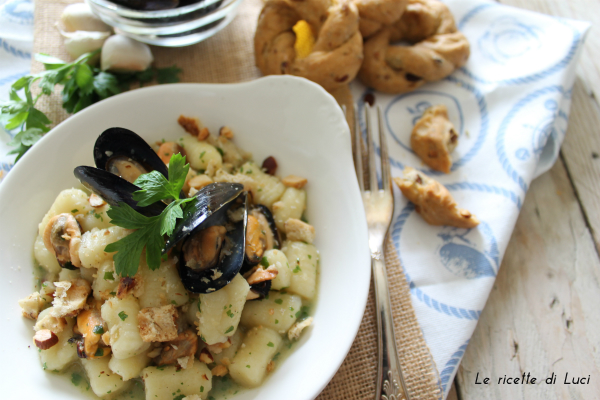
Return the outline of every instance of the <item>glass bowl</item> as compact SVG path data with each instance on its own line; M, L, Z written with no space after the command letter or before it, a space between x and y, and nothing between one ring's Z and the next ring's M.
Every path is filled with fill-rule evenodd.
M104 0L86 0L96 15L103 21L114 28L117 33L125 35L139 41L154 45L169 47L178 47L190 45L204 40L218 32L230 23L237 13L237 9L242 0L204 0L196 3L173 9L152 11L141 11L132 9Z

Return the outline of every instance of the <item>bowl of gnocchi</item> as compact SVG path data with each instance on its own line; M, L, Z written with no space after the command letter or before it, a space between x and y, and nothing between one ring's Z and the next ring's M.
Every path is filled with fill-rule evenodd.
M0 330L8 345L7 361L0 368L6 383L6 398L78 399L82 398L196 400L285 398L292 400L312 400L322 391L342 363L359 328L368 294L370 274L365 217L353 167L349 129L336 101L319 86L301 78L273 76L239 84L177 84L138 89L101 102L69 118L44 137L20 161L0 185L0 246L5 277L0 295L9 309Z

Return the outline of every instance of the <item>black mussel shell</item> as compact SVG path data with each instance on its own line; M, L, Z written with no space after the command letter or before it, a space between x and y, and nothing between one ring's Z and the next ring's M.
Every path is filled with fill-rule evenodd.
M259 295L259 297L252 300L259 300L265 298L268 294L271 288L272 283L271 280L267 280L250 286L250 290L258 295Z
M213 183L200 189L195 195L197 199L193 207L186 207L184 213L183 217L177 224L170 238L166 243L163 254L167 252L184 239L197 228L213 214L218 211L229 205L243 193L243 185L235 183Z
M234 224L233 228L228 230L225 241L229 242L227 246L227 251L215 267L204 269L195 269L187 267L184 258L183 252L180 253L179 272L183 284L186 289L194 293L206 294L219 290L231 282L239 272L242 266L244 258L246 226L247 216L247 195L244 193L241 207L245 209L242 220ZM234 202L230 201L213 213L197 227L198 230L207 228L214 225L227 225L229 219L227 211Z
M258 211L265 217L268 223L271 232L273 236L273 244L272 248L276 249L280 249L281 245L281 239L278 232L274 218L270 210L265 206L261 204L256 205L252 206L251 211L248 213L250 214ZM244 263L241 272L243 274L247 272L260 262L262 260L250 260L245 254ZM271 248L267 248L266 250Z
M87 166L79 166L74 169L74 176L79 179L84 186L101 197L112 206L117 206L121 203L125 203L138 212L148 217L159 215L167 207L164 203L158 202L146 207L138 207L137 201L133 200L132 196L134 192L140 190L139 187L107 171Z
M168 169L165 164L147 142L134 132L124 128L114 127L106 130L99 136L94 145L94 158L97 168L109 171L109 163L116 157L122 156L132 159L141 165L148 172L156 170L168 178Z

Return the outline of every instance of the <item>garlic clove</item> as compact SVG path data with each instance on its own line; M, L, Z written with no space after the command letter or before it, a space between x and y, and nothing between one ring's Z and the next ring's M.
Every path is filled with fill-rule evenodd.
M102 48L104 43L111 34L110 32L100 32L82 31L66 32L59 29L60 32L63 37L63 42L66 49L70 56L75 59L84 54Z
M61 19L67 32L83 31L104 32L112 32L112 28L99 19L92 11L90 7L87 3L77 3L66 6L61 15Z
M134 40L128 37L116 34L112 36L105 41L101 52L101 70L126 71L142 71L148 68L153 61L153 57L149 46L143 43Z

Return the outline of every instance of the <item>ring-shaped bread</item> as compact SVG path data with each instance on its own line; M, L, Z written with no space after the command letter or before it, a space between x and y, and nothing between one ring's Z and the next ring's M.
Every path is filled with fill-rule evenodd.
M385 26L389 26L400 19L407 5L408 0L354 0L358 10L360 17L359 25L361 34L364 38L368 38Z
M359 18L356 6L348 0L340 0L336 2L329 0L270 0L266 4L260 14L254 40L256 64L263 74L268 75L290 74L303 77L319 84L329 91L334 90L348 83L355 78L363 59L363 42L359 30ZM304 58L297 57L295 47L296 35L292 29L296 23L303 20L309 24L315 37L315 42L309 54Z
M364 43L364 60L358 76L365 84L379 91L390 93L400 93L412 91L428 81L436 81L441 80L466 63L470 53L470 46L465 36L457 30L453 16L447 6L437 0L409 0L408 6L400 19L394 25L382 29ZM412 45L393 45L389 44L401 41L415 44Z

